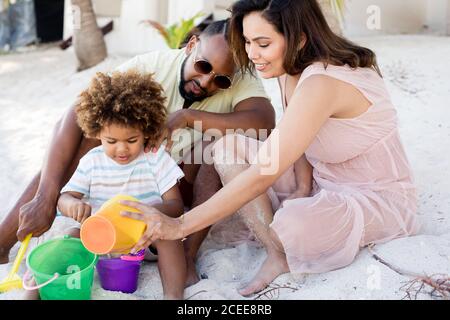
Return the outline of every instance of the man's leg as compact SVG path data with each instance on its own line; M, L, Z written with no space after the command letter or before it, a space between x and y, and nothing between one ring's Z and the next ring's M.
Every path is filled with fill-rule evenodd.
M201 204L207 200L221 188L220 178L216 172L213 164L208 165L204 158L206 151L211 150L213 141L202 141L193 148L189 157L189 164L184 163L181 167L185 175L180 184L180 188L185 206L192 208ZM209 232L209 227L194 234L190 235L184 243L184 247L187 265L187 277L186 286L191 286L199 281L195 265L197 253L203 241ZM196 163L196 154L198 159L201 153L202 164ZM209 160L212 163L212 156Z
M39 185L41 172L39 172L32 180L29 184L16 203L8 213L0 225L0 264L7 263L9 262L9 252L18 240L16 234L18 230L20 212L22 207L23 207L30 203L34 198ZM64 179L65 184L70 178L78 165L79 160L91 149L99 144L99 141L91 139L82 138L82 139L76 154L72 161L70 166L66 172ZM47 210L51 210L55 211L56 202L46 209Z
M193 200L192 207L195 207L205 202L217 192L222 186L220 178L215 169L214 165L202 164L199 170L193 186ZM195 264L198 251L202 243L208 234L210 228L206 228L189 236L184 243L187 265L187 286L193 285L199 281L199 277L198 277Z

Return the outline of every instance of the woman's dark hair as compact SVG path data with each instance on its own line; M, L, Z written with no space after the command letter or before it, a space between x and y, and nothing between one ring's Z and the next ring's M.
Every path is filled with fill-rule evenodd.
M245 42L243 34L243 20L245 16L253 12L260 12L265 19L274 26L276 30L284 36L287 45L283 65L286 72L291 75L299 74L312 63L322 61L325 67L329 64L341 66L348 64L351 68L364 67L372 68L381 76L380 70L377 63L375 53L369 49L357 45L334 33L329 26L316 0L239 0L233 4L230 10L232 14L230 23L231 45L236 62L243 71L254 72L254 66L248 58L245 48ZM302 40L302 35L306 35L306 43L299 51L299 46Z

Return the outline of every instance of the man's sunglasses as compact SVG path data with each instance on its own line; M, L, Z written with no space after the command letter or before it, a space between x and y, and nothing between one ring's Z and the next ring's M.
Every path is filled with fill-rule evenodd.
M213 81L216 86L221 89L226 89L230 88L232 84L232 80L229 76L223 75L219 75L214 72L213 69L212 65L207 60L201 59L197 59L196 54L197 56L197 51L199 44L197 44L195 49L194 60L194 68L198 73L205 74L213 74L214 76Z

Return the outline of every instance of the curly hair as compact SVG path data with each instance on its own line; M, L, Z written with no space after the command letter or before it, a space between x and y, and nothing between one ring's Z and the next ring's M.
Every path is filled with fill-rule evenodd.
M161 136L166 120L166 109L164 103L166 99L163 95L163 89L153 78L153 74L141 74L134 70L124 72L115 72L110 75L99 72L97 72L89 87L80 94L79 99L75 108L78 124L86 136L90 138L96 138L103 128L105 126L112 124L134 127L142 131L145 137L151 142L157 141Z

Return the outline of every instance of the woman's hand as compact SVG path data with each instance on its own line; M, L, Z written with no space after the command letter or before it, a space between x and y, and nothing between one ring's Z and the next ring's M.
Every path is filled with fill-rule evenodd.
M122 216L145 222L147 226L146 230L141 238L132 250L131 253L137 252L148 247L157 240L173 240L182 239L183 235L181 225L181 220L178 218L172 218L165 215L155 208L149 205L146 205L139 202L131 201L120 201L120 203L126 206L134 208L140 211L142 213L137 213L126 211L121 212Z

